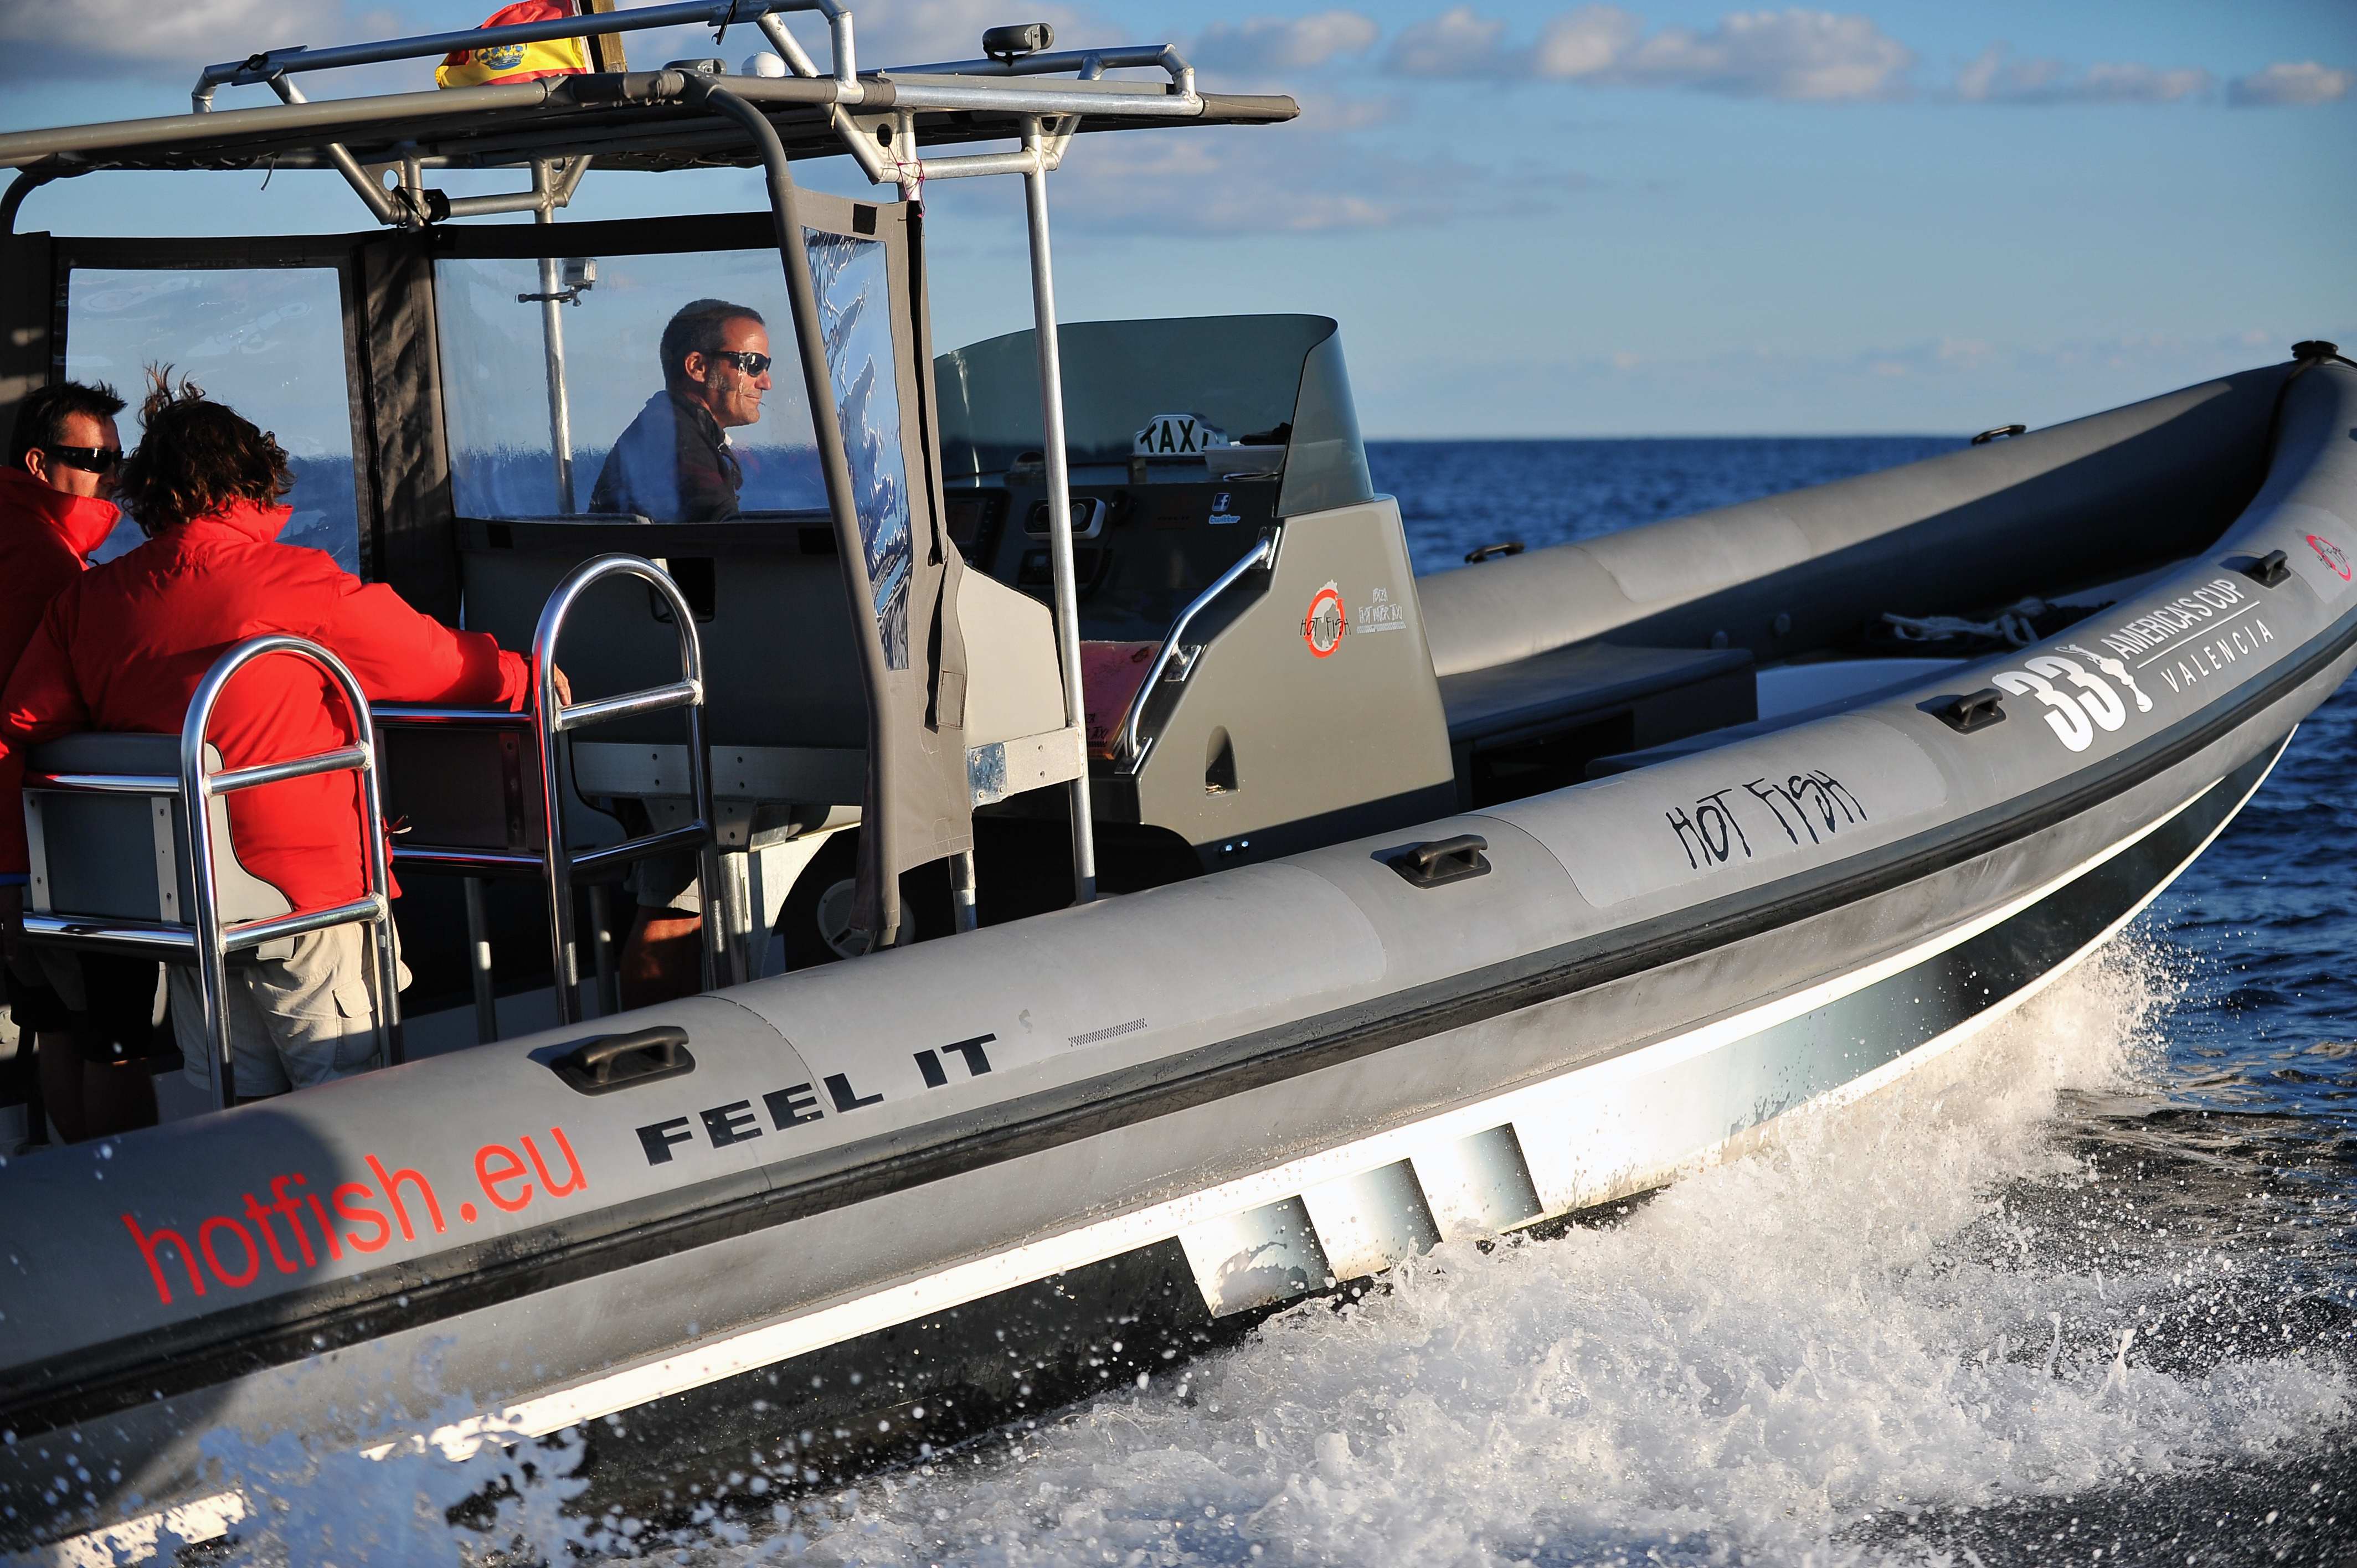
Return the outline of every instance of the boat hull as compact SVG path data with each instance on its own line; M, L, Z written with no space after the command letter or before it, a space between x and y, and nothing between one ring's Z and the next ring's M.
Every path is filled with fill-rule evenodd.
M694 1069L600 1095L568 1087L551 1064L600 1026L551 1032L10 1167L5 1176L6 1355L0 1541L25 1545L208 1500L217 1525L235 1509L209 1436L253 1446L290 1432L324 1449L515 1441L620 1415L646 1439L767 1400L791 1436L1045 1396L1026 1366L1125 1376L1189 1348L1218 1324L1364 1274L1437 1239L1502 1231L1622 1197L1757 1143L1803 1109L1864 1094L1932 1062L2094 949L2186 865L2255 789L2293 730L2357 665L2357 593L2344 571L2357 466L2332 443L2357 417L2357 377L2327 368L2292 386L2270 481L2231 536L2144 594L2054 640L1816 722L1415 829L645 1012L691 1035ZM1407 845L1471 832L1486 839L1484 875L1417 886L1394 865ZM1986 681L2007 692L2005 720L1959 731L1938 713Z

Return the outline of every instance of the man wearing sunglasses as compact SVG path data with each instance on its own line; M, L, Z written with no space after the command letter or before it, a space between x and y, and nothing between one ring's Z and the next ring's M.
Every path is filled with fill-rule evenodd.
M652 395L618 440L599 473L588 509L594 513L635 513L658 522L690 522L737 517L742 471L729 446L726 430L758 423L763 396L771 388L770 342L762 317L749 307L707 297L685 305L670 319L658 343L665 389ZM694 853L681 852L644 859L633 873L638 913L623 947L618 970L622 1002L631 1008L694 993L700 980L701 891ZM650 826L637 801L619 801L634 833Z
M0 974L19 1035L37 1047L40 1084L48 1117L68 1143L154 1124L157 1110L145 1058L155 1053L158 971L154 961L30 948L15 940L25 892L23 874L0 874ZM121 513L109 498L123 454L115 419L124 404L109 386L62 382L36 391L21 403L0 479L0 686L17 663L53 598L74 582L114 530Z
M679 309L666 326L658 345L665 388L652 395L620 436L601 468L588 507L593 513L637 514L656 521L699 521L737 517L742 471L729 446L726 431L758 423L763 396L771 388L770 342L762 317L752 308L716 299L699 299Z

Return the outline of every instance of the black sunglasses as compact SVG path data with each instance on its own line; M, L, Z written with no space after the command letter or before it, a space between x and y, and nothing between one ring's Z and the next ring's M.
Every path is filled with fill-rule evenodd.
M113 472L122 462L124 454L117 448L43 445L40 449L52 458L66 465L95 475L103 476Z
M732 363L747 375L757 377L766 372L774 361L770 354L744 350L718 350L713 354L712 358Z

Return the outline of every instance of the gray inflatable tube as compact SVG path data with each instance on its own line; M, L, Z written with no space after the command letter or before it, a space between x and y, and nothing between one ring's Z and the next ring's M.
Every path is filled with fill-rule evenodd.
M2357 664L2357 371L2332 362L2177 393L2171 430L2212 424L2219 506L2201 538L2147 542L2177 563L2129 598L2048 640L1816 719L1420 828L443 1058L8 1166L0 1176L1 1538L12 1545L142 1527L168 1503L235 1518L234 1484L199 1452L210 1432L371 1448L428 1436L457 1451L636 1412L635 1425L740 1419L759 1390L780 1430L1020 1400L1033 1370L1153 1361L1232 1317L1368 1273L1437 1239L1503 1230L1633 1192L1770 1136L1780 1115L1924 1068L2104 941L2204 847L2256 787L2298 721ZM1975 486L2061 581L2097 581L2137 552L2081 539L2154 484L2134 438L2050 435L1765 503L1756 526L1726 513L1429 580L1422 590L1444 674L1628 628L1727 620L1767 580L1830 561L1829 605L1943 492ZM553 1065L587 1037L662 1026L683 1030L692 1066L588 1093ZM1464 833L1486 847L1439 857L1469 875L1411 877L1407 852ZM2181 497L2202 453L2142 446Z

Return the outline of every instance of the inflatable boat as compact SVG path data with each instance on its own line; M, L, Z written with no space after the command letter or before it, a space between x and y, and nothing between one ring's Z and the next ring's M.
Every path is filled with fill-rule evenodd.
M241 264L324 273L351 405L358 564L427 607L565 662L580 699L525 716L381 713L368 743L395 816L404 942L423 976L444 949L453 1020L473 975L481 1043L431 1052L414 1004L402 1065L0 1168L0 1547L94 1562L232 1530L253 1505L222 1443L459 1454L576 1431L649 1494L719 1496L759 1447L789 1480L854 1454L1152 1373L1254 1314L1369 1276L1442 1240L1504 1234L1649 1189L1942 1060L2108 940L2219 834L2357 660L2357 371L2332 347L2041 431L2010 428L1914 466L1548 549L1501 542L1455 570L1414 575L1396 505L1370 483L1336 323L1303 316L1056 325L1046 247L1046 177L1075 130L1284 120L1289 102L1211 96L1167 48L1063 55L995 33L985 60L862 74L834 5L834 71L813 66L759 0L583 17L603 70L522 84L310 102L296 72L445 53L451 38L256 56L209 70L190 116L0 137L10 222L42 179L105 167L343 169L383 231L264 242L5 240L16 396L156 293L197 299ZM634 283L710 293L770 287L781 374L799 357L804 442L748 450L745 516L667 525L576 506L573 440L645 328L597 314ZM76 772L53 759L29 793L51 817L30 940L156 946L191 903L268 895L187 868L204 778L153 778L155 842L70 828ZM1014 172L1031 196L1036 328L936 356L927 327L920 178ZM656 840L707 854L715 990L625 1014L576 949L604 944L603 875ZM771 213L642 223L554 222L590 156L602 166L762 166ZM621 69L630 17L764 23L785 75ZM457 222L507 198L444 196L430 170L528 166L530 226ZM902 195L878 203L797 191L787 164L840 150ZM503 897L542 967L487 993ZM287 912L238 906L188 924L221 956ZM142 859L145 906L104 905L108 854ZM499 1008L537 985L554 1026L500 1039ZM226 85L274 87L279 104L213 107ZM1021 153L930 151L1013 134Z

